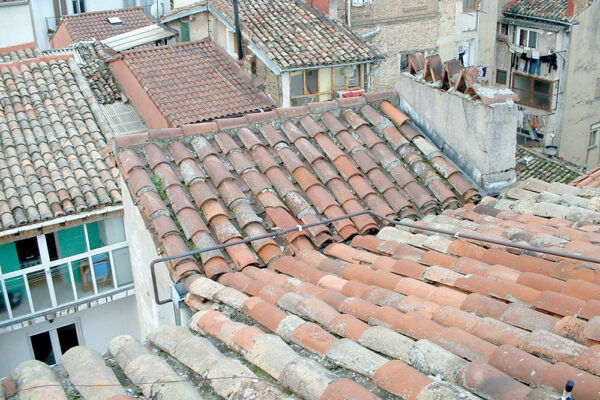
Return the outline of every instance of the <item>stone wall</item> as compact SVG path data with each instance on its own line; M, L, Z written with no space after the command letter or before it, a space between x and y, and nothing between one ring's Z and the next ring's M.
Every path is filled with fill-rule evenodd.
M448 92L434 88L407 74L401 74L398 79L396 89L400 97L400 107L428 136L453 161L487 192L491 194L497 193L515 183L515 151L516 145L517 107L513 104L497 104L489 107L478 101L472 101L461 94Z
M377 91L392 90L400 67L400 54L426 50L430 51L435 50L437 35L437 0L417 0L409 2L399 2L384 0L372 0L371 4L360 7L351 7L351 28L358 36L373 34L365 38L367 42L375 47L386 59L379 67L375 67L371 76L371 91ZM346 14L345 1L338 1L338 15L340 22L346 24Z

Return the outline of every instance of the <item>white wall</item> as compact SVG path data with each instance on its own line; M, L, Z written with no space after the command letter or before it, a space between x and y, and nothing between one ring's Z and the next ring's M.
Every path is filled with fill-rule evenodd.
M63 317L55 318L52 323L47 321L11 332L0 335L0 378L9 375L20 362L33 358L33 353L30 345L29 336L55 328L77 322L80 328L80 344L102 353L106 352L109 341L114 337L123 334L129 334L140 339L136 308L135 296L129 296L124 298L83 310Z
M123 8L123 0L85 0L86 12L99 11L117 9Z
M16 2L0 3L0 47L4 47L33 42L35 41L32 21L30 13L29 4L25 1L14 1Z
M155 303L149 263L154 259L159 258L154 242L137 207L133 202L128 189L121 178L120 184L123 201L125 219L124 220L127 237L130 244L130 257L136 295L140 332L143 337L160 326L175 324L175 317L173 307L171 303L160 306ZM163 262L156 266L158 285L161 299L169 298L171 294L170 289L172 282L166 267Z

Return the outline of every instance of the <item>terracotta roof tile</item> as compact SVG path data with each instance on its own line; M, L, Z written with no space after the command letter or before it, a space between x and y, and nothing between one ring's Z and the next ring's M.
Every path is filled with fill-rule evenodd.
M239 13L242 30L252 41L263 52L280 68L284 70L320 65L332 65L373 61L381 57L378 53L361 39L345 29L342 25L327 18L314 8L307 5L289 0L281 0L271 1L261 0L249 2L243 1L239 3ZM233 24L233 8L230 2L223 0L213 0L210 5L221 15Z
M60 22L59 27L64 24L74 42L95 40L99 41L111 37L153 24L146 15L142 7L136 7L134 8L129 8L105 11L89 12L63 16ZM121 18L122 23L112 24L107 19L115 17Z
M0 133L2 144L0 155L0 175L2 179L3 189L0 193L0 230L5 230L62 216L120 203L121 197L114 177L117 172L110 155L100 152L107 147L106 139L101 132L91 110L97 106L88 86L77 79L78 68L74 61L57 60L43 61L36 60L18 65L8 64L1 67L0 98L4 106L0 116Z
M277 384L301 397L319 398L326 393L340 393L338 372L350 371L348 386L361 384L375 395L390 393L409 398L425 398L432 393L444 393L445 398L476 397L518 399L542 394L557 398L568 378L576 381L574 397L589 398L600 386L598 375L598 318L600 310L598 270L593 263L499 246L469 239L442 236L417 229L383 227L376 221L377 237L360 235L360 221L347 220L344 224L289 234L270 243L254 243L222 252L202 253L201 264L191 259L172 266L174 280L203 267L208 278L220 275L219 283L199 275L190 287L189 295L232 308L225 313L200 310L189 326L230 347L231 358L242 358L273 377ZM395 156L416 185L437 203L435 195L418 174L413 175L378 126L371 124L375 114L365 115L358 106L342 113L330 109L328 116L292 117L187 139L156 139L145 155L139 147L121 151L121 169L164 176L158 188L138 195L148 221L177 217L182 233L156 229L161 250L190 249L189 236L194 233L193 245L202 247L323 218L320 213L339 216L351 204L369 208L359 193L365 181L381 200L386 200L369 174L377 170L390 181L398 181L383 164ZM448 208L439 215L425 215L417 224L483 235L540 247L581 252L597 258L598 244L594 236L595 210L585 206L598 192L529 180L497 199L483 198L482 205ZM430 161L415 141L396 129L414 151L413 163ZM462 204L464 199L433 166L431 170ZM294 351L300 348L319 357L309 362ZM353 166L344 177L338 160L345 159ZM419 214L423 211L406 191L410 206ZM343 229L349 229L354 238L342 244ZM314 376L311 385L299 384ZM136 187L128 176L130 191ZM363 120L371 122L367 133ZM265 334L258 325L274 333Z
M193 123L271 109L275 104L269 97L256 88L228 56L211 40L179 43L172 45L130 50L122 53L123 59L130 70L144 88L151 99L171 126L180 126ZM235 118L231 121L219 120L219 128L224 129L245 124L248 120ZM185 128L189 135L190 126Z

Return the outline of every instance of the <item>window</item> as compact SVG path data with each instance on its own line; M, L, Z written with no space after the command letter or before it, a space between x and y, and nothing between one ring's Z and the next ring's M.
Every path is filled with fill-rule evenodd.
M360 89L361 85L360 73L361 69L360 66L351 66L349 67L337 68L333 69L334 79L334 90L343 90Z
M122 216L115 216L110 218L94 221L45 234L0 245L0 321L5 321L35 313L49 312L58 307L129 285L133 282L128 248Z
M508 34L508 24L504 23L498 23L497 26L497 33L498 35L507 36Z
M181 20L180 21L180 40L181 42L185 42L190 41L190 39L189 22Z
M290 74L290 90L292 105L298 105L306 103L319 101L318 96L318 82L319 70L306 70L304 71L295 72Z
M507 72L504 70L497 70L496 73L496 83L505 85L507 82Z
M479 0L463 0L463 12L468 12L477 11L478 7Z
M513 76L512 89L519 97L519 102L520 104L546 110L550 110L551 106L552 91L552 82L514 73Z
M600 123L591 126L590 134L589 135L587 152L586 159L586 163L589 168L594 168L598 163L598 137L600 133Z
M83 0L73 0L72 3L73 8L73 12L74 14L85 13L86 11L85 5L85 1Z
M46 331L30 336L30 343L35 359L44 362L49 365L53 365L59 362L62 355L71 348L79 345L80 341L78 331L78 327L76 323L67 325Z
M515 32L515 42L514 40L515 45L520 46L532 48L537 48L537 43L538 33L537 31L520 28L517 28Z
M600 97L600 78L598 78L596 79L595 94L595 99L599 99Z
M37 265L41 263L40 253L36 237L32 237L15 242L16 249L17 255L19 262L20 268L22 269Z

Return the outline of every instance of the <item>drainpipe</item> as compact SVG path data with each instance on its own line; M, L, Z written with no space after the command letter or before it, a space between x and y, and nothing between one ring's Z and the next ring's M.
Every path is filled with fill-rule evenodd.
M238 59L240 62L243 58L242 40L241 35L241 30L240 26L239 17L238 0L233 0L234 16L235 28L237 47Z
M350 29L351 27L351 1L353 0L346 0L346 23L348 28Z

